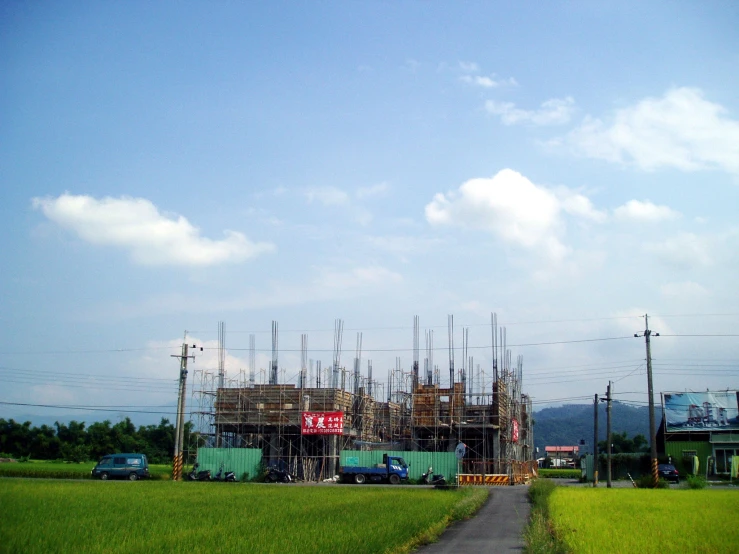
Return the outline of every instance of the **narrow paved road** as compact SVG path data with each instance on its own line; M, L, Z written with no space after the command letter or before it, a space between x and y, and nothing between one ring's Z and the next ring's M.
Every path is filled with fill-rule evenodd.
M469 554L522 552L524 547L523 530L528 521L530 510L527 496L528 486L519 485L504 487L492 487L490 498L476 516L469 520L455 523L444 532L437 543L422 547L417 552L424 554Z

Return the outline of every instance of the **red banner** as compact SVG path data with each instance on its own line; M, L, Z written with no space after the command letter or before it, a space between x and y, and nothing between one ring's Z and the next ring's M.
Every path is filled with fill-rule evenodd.
M343 420L344 422L343 412L302 412L302 420L301 431L303 435L343 435Z
M517 443L519 440L519 425L517 420L516 419L512 419L512 442Z

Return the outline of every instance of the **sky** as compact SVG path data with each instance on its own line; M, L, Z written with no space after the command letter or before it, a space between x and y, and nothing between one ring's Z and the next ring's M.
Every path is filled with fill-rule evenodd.
M433 362L446 386L451 345L457 370L472 367L473 392L490 392L492 380L491 314L495 314L514 363L522 357L523 390L538 407L590 401L613 381L614 399L643 406L647 401L646 350L643 335L649 313L655 393L673 391L739 389L739 96L739 3L626 1L499 2L3 2L0 6L0 243L3 254L0 275L0 418L75 416L80 421L173 419L182 341L198 346L190 363L188 405L195 407L218 364L218 324L225 324L225 367L230 383L249 373L249 336L256 335L256 382L265 382L272 348L272 321L278 322L280 383L296 383L301 363L301 335L307 335L308 359L327 367L333 360L335 322L343 321L341 365L352 369L361 332L361 374L370 362L383 395L389 369L412 367L414 316L420 319L420 366L425 363L427 334L433 333ZM454 321L453 346L449 340L449 315Z

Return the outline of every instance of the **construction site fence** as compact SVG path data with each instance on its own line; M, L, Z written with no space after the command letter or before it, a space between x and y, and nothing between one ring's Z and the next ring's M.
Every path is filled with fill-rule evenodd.
M483 472L475 473L460 473L459 478L459 484L462 486L470 485L489 486L500 486L526 484L532 479L537 477L538 465L536 461L531 461L523 462L508 460L503 460L504 464L497 461L493 462L494 466L503 466L507 469L511 470L504 473L486 472L487 463L470 463L467 467L483 468Z
M458 460L453 452L384 451L368 451L342 450L340 456L341 466L351 466L368 467L382 463L383 454L402 457L409 465L409 479L418 480L431 466L434 474L444 475L446 479L455 479L458 472Z
M509 484L512 477L514 485L524 483L536 477L537 465L536 461L524 462L501 460L481 462L473 460L458 460L454 452L372 451L342 450L338 456L284 456L268 459L260 449L248 448L214 448L202 447L197 450L197 460L200 470L210 470L213 476L221 469L234 472L238 480L259 480L267 465L273 465L289 472L301 480L310 481L322 481L332 479L338 474L339 466L349 466L370 467L383 462L383 454L401 457L409 464L409 478L417 481L431 466L434 474L443 474L449 483L460 476L460 484L471 484L490 485ZM501 467L502 471L495 468Z

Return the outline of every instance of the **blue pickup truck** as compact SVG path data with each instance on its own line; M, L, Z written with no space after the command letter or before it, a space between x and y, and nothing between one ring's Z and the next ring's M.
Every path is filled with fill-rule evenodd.
M340 481L346 483L351 483L362 484L366 482L398 484L408 480L408 465L402 457L384 455L382 464L377 464L372 467L346 466L341 466L339 470Z

